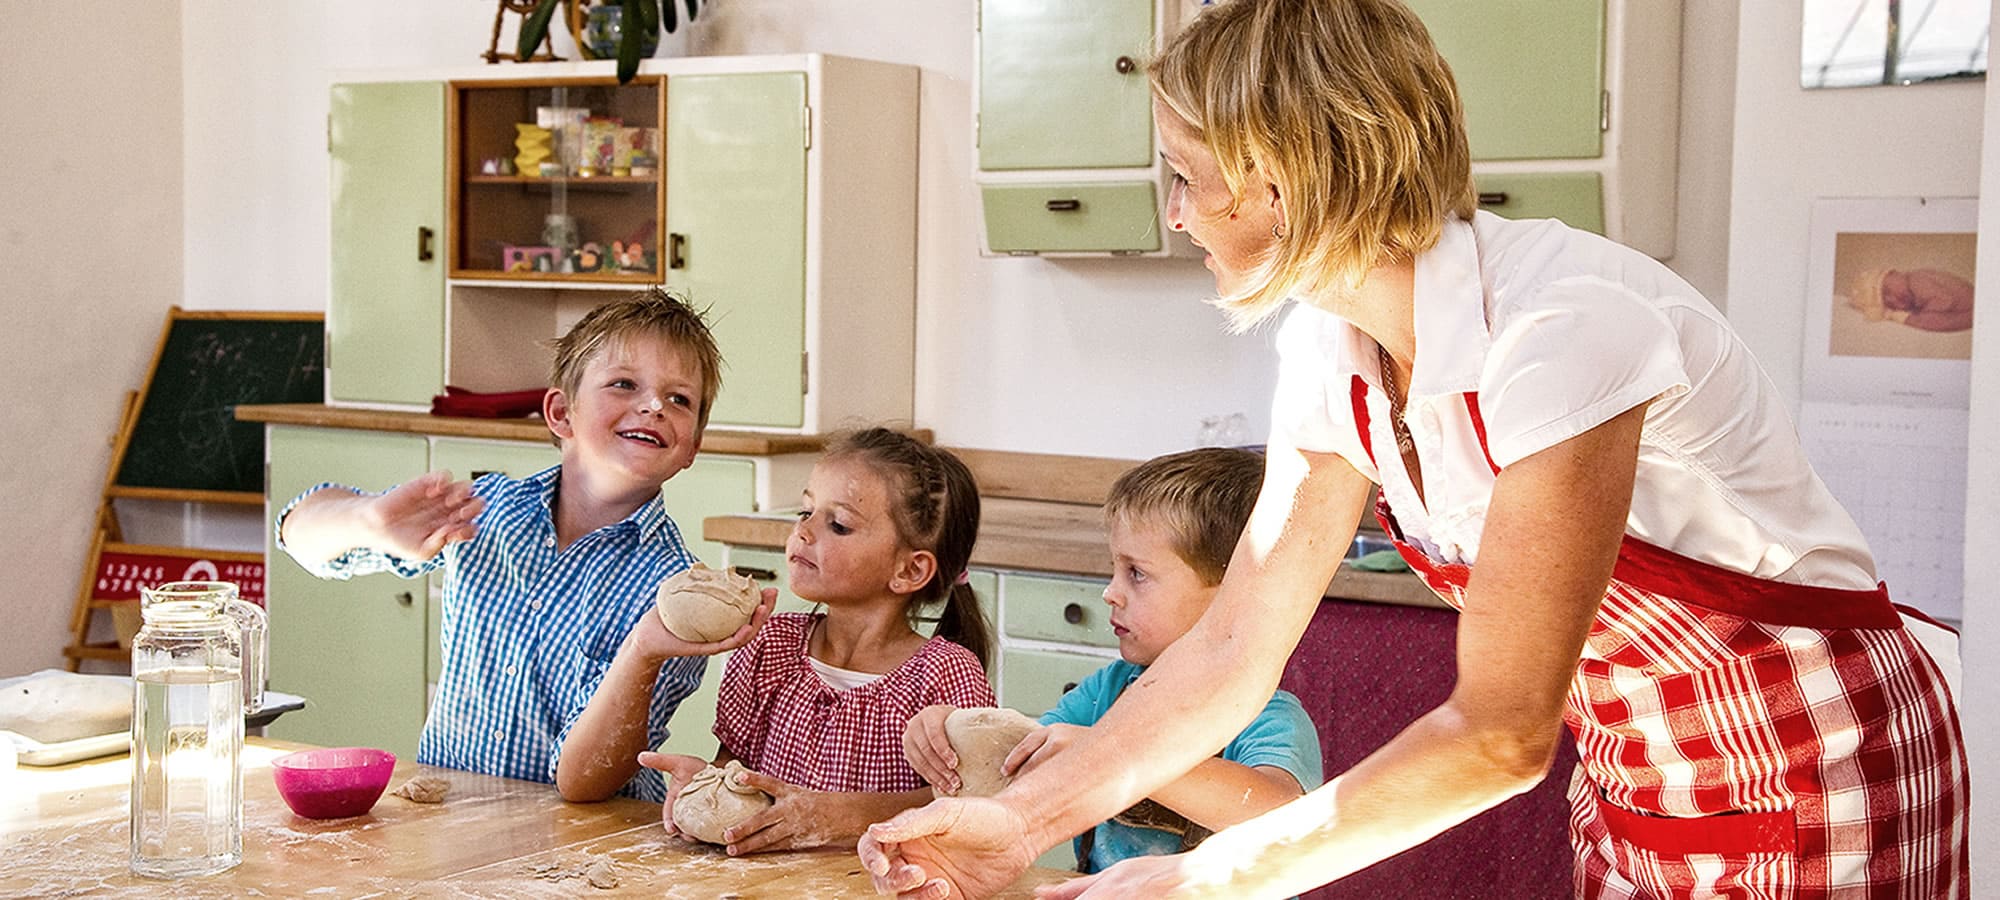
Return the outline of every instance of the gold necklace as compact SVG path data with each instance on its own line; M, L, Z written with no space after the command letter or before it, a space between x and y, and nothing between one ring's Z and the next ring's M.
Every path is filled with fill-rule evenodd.
M1404 420L1403 411L1405 399L1396 379L1394 362L1384 347L1378 343L1378 365L1389 401L1392 430L1399 452L1406 457L1414 455L1414 439Z

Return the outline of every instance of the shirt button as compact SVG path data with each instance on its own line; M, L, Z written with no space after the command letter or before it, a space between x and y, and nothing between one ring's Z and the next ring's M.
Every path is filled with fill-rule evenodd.
M529 600L529 607L533 610L538 610L541 608L542 602L539 598Z
M495 741L503 741L505 736L504 730L496 728L493 733L493 737Z
M553 547L555 542L553 537L545 537L544 541L542 542L544 547Z
M517 667L510 665L504 668L504 675L513 676L517 674Z

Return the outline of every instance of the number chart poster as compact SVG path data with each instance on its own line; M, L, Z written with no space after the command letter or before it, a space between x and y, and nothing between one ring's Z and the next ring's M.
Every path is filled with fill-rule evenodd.
M1863 530L1893 599L1954 623L1962 618L1976 204L1969 198L1830 199L1816 201L1812 215L1800 433L1815 469Z

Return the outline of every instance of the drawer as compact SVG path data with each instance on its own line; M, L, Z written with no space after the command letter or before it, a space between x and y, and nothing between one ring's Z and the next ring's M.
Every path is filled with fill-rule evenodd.
M1603 234L1605 222L1601 176L1594 172L1474 174L1480 198L1480 208L1511 219L1556 218L1573 227Z
M1009 637L1116 648L1119 643L1109 621L1109 608L1102 599L1107 582L1099 580L1005 574L1000 579L1005 632Z
M1155 183L1149 181L981 186L987 250L996 254L1156 252L1161 249L1160 213Z
M1000 703L1030 716L1039 716L1055 706L1061 697L1090 674L1114 661L1114 657L1037 650L1007 649L1001 654Z

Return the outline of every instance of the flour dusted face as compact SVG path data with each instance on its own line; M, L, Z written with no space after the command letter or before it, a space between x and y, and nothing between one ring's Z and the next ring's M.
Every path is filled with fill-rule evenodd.
M672 812L675 826L684 835L712 844L725 844L723 834L730 828L771 806L774 802L771 796L742 782L742 775L747 770L738 762L732 760L723 767L708 766L694 776L676 797Z
M1024 736L1040 725L1036 720L1009 708L960 708L949 714L944 724L947 739L958 759L957 771L961 786L956 796L992 796L1011 783L1012 777L1001 775L1001 764Z
M725 570L712 570L697 561L691 568L665 579L659 586L656 607L663 624L671 633L685 641L703 643L725 640L751 620L760 599L760 593L753 579Z

